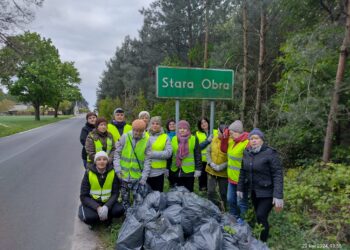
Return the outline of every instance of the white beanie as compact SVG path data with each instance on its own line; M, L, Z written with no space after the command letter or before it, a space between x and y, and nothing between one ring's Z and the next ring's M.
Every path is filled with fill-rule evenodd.
M104 151L100 151L96 153L94 159L95 164L97 160L97 158L102 157L103 157L107 158L108 161L108 157L108 156L106 152Z
M239 120L234 121L229 127L229 131L230 130L234 132L243 133L243 125L241 121Z

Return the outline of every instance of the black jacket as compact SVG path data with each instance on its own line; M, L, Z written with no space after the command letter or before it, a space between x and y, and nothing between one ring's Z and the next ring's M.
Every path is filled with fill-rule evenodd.
M104 203L101 201L97 201L93 199L90 195L90 185L88 175L88 171L92 171L97 174L98 180L101 187L102 187L104 183L108 173L111 171L114 171L113 165L109 164L105 173L103 174L98 173L98 172L95 165L93 165L90 169L86 171L81 184L81 188L80 199L82 204L95 210L100 206L106 205L110 210L116 201L117 203L117 199L119 195L119 181L116 174L112 185L112 192L111 196L108 201Z
M242 167L240 173L239 181L237 190L243 192L247 192L248 190L255 191L257 197L273 197L283 199L283 170L278 154L276 150L263 144L260 151L258 153L254 153L246 149L243 155Z
M82 128L80 136L80 141L83 147L82 149L82 153L81 155L83 160L87 160L87 154L85 149L85 145L86 139L88 135L95 127L94 125L88 123L87 122L83 128Z

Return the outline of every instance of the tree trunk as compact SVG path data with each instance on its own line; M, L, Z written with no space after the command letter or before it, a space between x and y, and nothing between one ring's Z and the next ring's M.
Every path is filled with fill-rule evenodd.
M190 52L193 46L193 42L192 25L192 10L191 1L189 0L187 0L188 23L188 27L189 37L188 36L189 41L188 42L189 50ZM190 55L188 58L188 66L191 67L193 63L192 61L192 57Z
M247 5L247 1L245 0L243 2L243 51L244 55L243 68L243 74L242 93L242 97L241 110L240 119L244 125L245 110L246 108L246 93L248 77L248 30Z
M258 79L256 89L256 102L255 109L253 126L257 127L259 126L259 122L261 107L261 88L263 79L264 71L265 50L265 45L266 25L266 14L265 12L263 3L261 1L261 17L259 38L260 42L259 49L259 58L258 75Z
M346 22L346 26L345 33L340 52L337 71L336 76L330 108L328 119L326 132L322 159L325 163L329 162L331 155L332 144L334 129L334 125L337 115L338 110L339 94L340 87L344 77L345 66L347 57L348 55L348 51L350 44L350 1L347 1L346 10L347 15Z
M57 102L54 108L55 110L54 114L54 118L58 118L58 111L60 102Z
M35 120L40 121L40 104L38 103L33 103L33 105L35 112Z

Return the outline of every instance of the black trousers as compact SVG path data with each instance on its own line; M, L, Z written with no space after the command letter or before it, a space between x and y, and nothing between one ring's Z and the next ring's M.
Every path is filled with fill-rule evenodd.
M207 172L205 170L207 163L208 162L202 162L201 175L198 179L199 181L199 189L200 191L204 191L207 190Z
M164 174L161 174L163 175L153 177L149 177L147 180L148 185L149 184L153 191L156 191L163 192L164 184Z
M219 188L219 190L220 198L224 205L224 207L226 207L227 195L228 181L227 177L221 177L208 174L208 199L214 203L214 204L218 205L220 204L216 198L217 194L216 190L216 186L220 187Z
M91 208L86 206L80 205L79 207L78 216L80 219L82 221L89 225L93 225L99 222L100 220L97 211ZM110 220L113 218L117 218L121 217L124 213L124 211L123 207L120 203L116 202L113 206L108 212L108 220Z
M258 223L263 225L264 229L261 233L261 241L266 242L268 237L269 231L269 229L268 216L273 206L272 202L273 198L272 197L260 198L256 197L256 195L254 191L253 191L251 195L252 201L254 208L256 216L257 221Z
M170 187L180 186L184 186L185 187L191 192L193 192L194 188L194 177L178 177L179 175L179 171L175 172L172 172L170 169L169 174L169 179Z

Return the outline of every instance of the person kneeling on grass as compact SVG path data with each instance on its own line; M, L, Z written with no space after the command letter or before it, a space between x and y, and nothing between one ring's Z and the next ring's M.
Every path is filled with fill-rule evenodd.
M80 195L81 203L78 215L80 219L87 224L92 226L93 225L100 221L104 221L111 222L112 218L117 218L122 216L124 212L123 206L117 201L119 194L119 181L113 168L112 164L108 164L108 156L106 152L100 151L95 154L93 167L86 171L81 184L81 191Z

